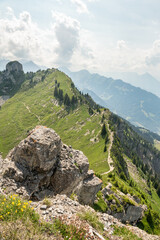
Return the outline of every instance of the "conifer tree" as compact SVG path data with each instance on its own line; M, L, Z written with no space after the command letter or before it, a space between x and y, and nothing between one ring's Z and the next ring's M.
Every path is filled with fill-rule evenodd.
M105 137L107 132L105 124L105 122L102 127L101 136L104 138Z
M102 116L101 123L103 123L105 118L104 115L104 113Z
M59 89L59 100L62 101L63 101L63 90L61 89Z
M160 184L159 184L157 189L157 193L160 199Z
M64 105L70 106L70 99L67 93L66 92L64 99Z
M57 98L58 98L59 94L58 92L58 88L56 87L55 86L54 93L54 97Z

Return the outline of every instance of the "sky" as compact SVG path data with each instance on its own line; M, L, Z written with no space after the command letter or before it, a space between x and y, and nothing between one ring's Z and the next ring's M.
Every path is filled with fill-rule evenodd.
M43 65L47 67L66 67L73 71L84 69L101 74L112 72L136 72L142 74L146 72L150 73L159 80L160 80L160 1L158 0L44 0L29 0L25 1L19 0L0 0L0 59L15 60L31 60L39 65Z

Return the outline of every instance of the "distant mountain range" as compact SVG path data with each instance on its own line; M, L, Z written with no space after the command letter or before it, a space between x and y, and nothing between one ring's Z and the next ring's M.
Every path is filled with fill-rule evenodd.
M102 76L98 74L91 74L86 70L82 70L78 72L70 72L69 70L63 69L72 79L76 86L82 91L91 95L92 98L99 104L110 109L110 110L119 115L130 122L136 126L148 129L153 132L160 134L160 98L155 95L140 88L132 86L131 84L126 83L121 80L116 80Z
M36 64L32 61L28 61L22 60L23 61L19 61L23 64L23 69L25 73L28 72L36 72L41 69L41 70L45 70L48 69L44 66L40 66ZM0 71L6 70L5 69L6 65L9 61L10 60L3 59L1 60L0 61Z
M140 75L134 72L125 72L121 73L107 73L106 77L111 77L115 79L120 79L128 83L129 83L134 86L139 87L156 95L159 97L160 97L160 81L159 81L151 75L148 73L147 73Z

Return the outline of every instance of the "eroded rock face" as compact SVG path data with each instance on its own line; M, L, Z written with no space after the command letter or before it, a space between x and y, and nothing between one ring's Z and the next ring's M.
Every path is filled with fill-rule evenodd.
M18 194L23 194L27 198L32 198L41 199L48 195L52 196L58 194L65 194L69 196L72 192L76 193L81 203L86 204L92 204L95 198L96 194L100 189L102 184L101 180L94 176L93 172L88 171L89 167L88 159L86 157L81 151L75 150L62 143L60 137L56 134L54 130L42 126L38 126L31 131L27 138L20 142L18 146L11 150L6 159L2 161L2 172L1 174L3 177L0 184L3 188L4 185L9 191L15 190Z
M78 193L78 198L79 202L83 202L81 203L92 205L95 199L95 196L97 192L101 189L101 186L100 181L102 184L102 182L99 178L95 176L93 171L91 170L89 171L88 171L87 175L83 182L83 185L81 187L79 192Z
M60 137L56 134L54 130L39 126L34 129L25 140L22 140L19 145L12 150L7 157L10 160L15 162L15 163L27 168L31 171L35 171L39 173L46 172L52 170L54 170L59 155L61 150L61 141Z
M58 164L54 175L52 176L51 181L52 186L56 194L61 193L66 194L68 195L72 193L83 180L87 174L89 166L88 160L81 151L74 150L66 145L63 145L61 149L61 155L60 153Z
M131 196L130 194L126 194L126 195L120 191L114 192L112 188L112 184L110 183L101 191L103 195L102 196L108 207L107 209L107 213L112 215L121 221L125 223L135 224L140 220L141 220L144 215L144 212L147 211L147 206L145 205L141 205L140 203L140 199L136 196ZM116 210L118 206L119 210L119 211Z
M21 64L17 61L11 61L13 62L9 62L6 66L6 71L10 73L10 72L14 71L18 72L22 72L23 71L23 67L22 64Z
M2 72L1 71L0 78L0 97L1 95L4 99L6 95L7 96L9 97L13 95L20 87L23 82L24 82L25 78L23 70L23 66L17 61L11 61L13 62L9 62L6 66L6 70ZM3 101L1 100L0 100L1 103Z

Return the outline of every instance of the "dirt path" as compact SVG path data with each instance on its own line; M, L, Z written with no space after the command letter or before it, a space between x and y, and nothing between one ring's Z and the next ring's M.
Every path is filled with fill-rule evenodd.
M28 112L32 114L40 121L41 121L40 117L34 113L32 113L30 109L26 104L22 102L25 107L28 111Z
M110 170L100 175L105 175L113 171L114 170L113 161L111 157L111 150L113 142L114 137L113 136L113 132L111 132L110 128L109 130L109 125L107 122L107 126L110 134L109 139L110 139L110 143L108 149L108 159L107 159Z

